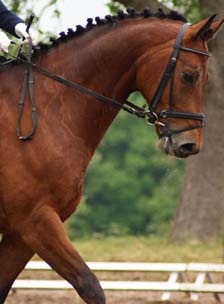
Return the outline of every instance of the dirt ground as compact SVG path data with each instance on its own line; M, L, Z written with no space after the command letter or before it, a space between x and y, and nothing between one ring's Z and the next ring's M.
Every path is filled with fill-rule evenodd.
M185 294L171 294L171 300L160 302L161 293L143 292L112 292L106 292L107 304L194 304L213 304L217 303L213 297L208 295L202 295L199 302L191 302ZM10 293L5 304L60 304L85 304L74 291L44 291L18 290Z
M162 292L124 291L106 291L105 293L107 301L105 302L108 304L217 304L213 295L205 294L200 294L198 302L193 302L189 300L189 294L183 293L170 293L170 301L161 301ZM85 304L74 290L22 290L15 289L10 292L5 304L78 304ZM99 280L129 280L142 281L146 280L157 281L168 280L167 274L158 274L133 272L132 274L120 272L112 273L114 272L98 272L97 276ZM58 274L53 271L40 271L24 270L17 279L36 279L53 280L62 279ZM195 277L191 277L191 281L195 281ZM224 293L222 299L224 304Z

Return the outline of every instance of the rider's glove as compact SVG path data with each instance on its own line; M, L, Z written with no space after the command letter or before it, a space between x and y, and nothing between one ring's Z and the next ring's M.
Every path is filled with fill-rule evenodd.
M29 31L29 33L27 33L27 28L25 24L26 23L19 23L17 24L16 24L15 28L15 32L18 37L25 39L25 41L28 41L29 37L32 39L32 43L35 44L36 39L34 38L34 34L31 28Z
M8 53L8 49L11 42L7 36L4 32L0 30L0 50L6 52L4 53Z

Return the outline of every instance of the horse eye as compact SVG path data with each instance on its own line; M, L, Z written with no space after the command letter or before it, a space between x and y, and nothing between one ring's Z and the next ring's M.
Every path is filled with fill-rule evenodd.
M198 74L197 73L183 72L182 75L182 79L189 84L193 84L197 81L198 77Z

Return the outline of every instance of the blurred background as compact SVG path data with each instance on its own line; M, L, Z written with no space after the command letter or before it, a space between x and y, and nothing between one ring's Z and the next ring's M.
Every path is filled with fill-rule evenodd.
M223 32L209 45L214 57L210 61L210 79L206 91L204 110L206 117L206 125L204 129L204 146L202 152L197 156L193 156L186 160L179 160L166 156L157 149L156 144L157 137L154 128L146 125L141 121L131 117L125 113L120 113L105 136L92 161L87 173L83 198L78 210L69 220L66 224L66 228L84 257L93 260L106 260L177 261L192 261L223 262L224 217L224 169L224 140L223 131L224 111L223 90L224 68L223 53L224 41ZM139 10L148 7L155 11L159 7L177 10L186 16L190 22L195 22L214 13L224 14L224 0L213 1L205 0L175 0L171 1L143 0L123 0L119 1L101 0L42 0L38 1L30 0L19 1L15 0L4 0L5 4L25 19L34 11L36 18L33 27L38 33L39 40L48 41L50 36L56 36L60 32L79 24L85 25L87 17L104 16L109 13L114 14L119 10L129 6ZM129 99L141 105L145 103L140 93L136 92L131 95Z

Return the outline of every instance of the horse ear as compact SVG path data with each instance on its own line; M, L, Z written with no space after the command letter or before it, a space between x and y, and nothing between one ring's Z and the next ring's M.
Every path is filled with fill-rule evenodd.
M207 41L213 39L223 24L224 23L224 19L222 19L220 20L214 21L211 25L207 33L206 34L206 39Z
M219 20L215 21L214 20L216 16L217 15L213 15L197 23L192 25L191 28L193 30L192 35L192 37L194 40L199 39L199 38L204 40L207 41L214 38L215 35L218 31L222 25L224 21L224 19Z

